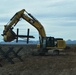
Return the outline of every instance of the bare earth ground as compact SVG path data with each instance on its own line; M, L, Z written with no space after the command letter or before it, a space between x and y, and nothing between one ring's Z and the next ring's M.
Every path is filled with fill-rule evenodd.
M4 67L0 67L0 75L76 75L76 45L71 45L71 47L70 45L71 49L67 49L63 52L59 54L61 55L55 56L51 55L47 56L33 56L29 53L26 51L27 52L23 55L22 56L23 62L21 62L16 58L13 59L14 62L15 60L15 64L12 64L10 63L6 60L1 61L1 62L3 66ZM32 50L32 45L30 48L26 48L25 50L27 49L28 51L31 47ZM1 46L4 47L8 47L6 46ZM19 47L18 45L16 48ZM35 49L34 47L33 49Z

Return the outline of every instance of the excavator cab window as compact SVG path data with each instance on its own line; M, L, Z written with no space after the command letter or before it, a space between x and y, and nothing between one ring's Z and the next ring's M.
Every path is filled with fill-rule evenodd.
M46 47L54 47L54 37L46 37Z
M42 47L44 48L49 47L54 47L55 46L54 42L54 40L55 42L54 37L43 37Z

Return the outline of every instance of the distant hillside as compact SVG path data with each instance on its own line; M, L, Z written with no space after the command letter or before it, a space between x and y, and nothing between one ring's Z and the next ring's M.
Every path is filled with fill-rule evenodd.
M18 42L14 41L10 42L3 42L5 41L0 42L0 44L27 44L26 40L19 40ZM29 41L28 45L29 44L38 44L40 42L38 41Z
M67 39L66 44L76 44L76 40L71 41L73 40L68 40Z
M17 41L9 42L3 42L5 41L0 42L0 44L23 44L27 44L26 40L19 40L18 43L15 42ZM76 44L76 40L71 41L73 40L68 40L67 39L66 44ZM28 44L39 44L39 41L34 41L30 40Z

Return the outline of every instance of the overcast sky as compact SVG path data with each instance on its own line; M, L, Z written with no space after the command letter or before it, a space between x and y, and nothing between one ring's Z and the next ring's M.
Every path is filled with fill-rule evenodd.
M51 36L57 38L63 38L65 40L71 39L72 40L76 40L76 0L1 0L0 3L0 34L2 34L3 26L9 22L9 21L15 13L22 9L24 9L30 13L37 19L39 20L44 27L46 32L47 36ZM27 33L27 29L30 28L30 35L33 35L35 38L37 40L39 36L38 31L32 26L28 23L22 19L21 20L16 26L14 30L16 31L17 28L20 28L20 32L19 33L24 35L25 34ZM0 36L0 40L1 42L3 38L1 37L3 36Z

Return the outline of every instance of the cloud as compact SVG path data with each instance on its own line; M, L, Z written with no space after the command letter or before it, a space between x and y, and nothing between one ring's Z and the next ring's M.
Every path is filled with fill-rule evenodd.
M48 36L53 35L51 36L59 37L57 36L61 37L64 37L64 39L68 39L68 37L70 37L71 39L75 39L75 34L76 30L74 30L76 27L76 7L75 9L76 5L76 0L44 0L46 1L42 0L11 0L13 1L9 0L10 1L6 0L2 0L1 2L0 0L0 24L3 31L3 25L8 23L9 21L15 13L22 9L27 9L25 10L32 14L35 18L39 20L44 27ZM31 30L34 30L34 31L30 31L33 32L34 32L34 33L32 33L36 36L38 35L34 34L35 33L35 30L35 28L24 21L20 21L17 26L16 28L19 27L23 30L27 29L28 27L29 26ZM70 33L73 34L73 38L71 35L71 38L70 35ZM1 31L0 33L2 33Z

